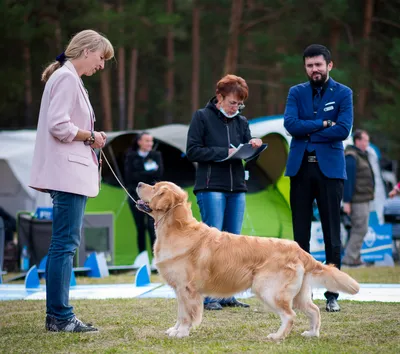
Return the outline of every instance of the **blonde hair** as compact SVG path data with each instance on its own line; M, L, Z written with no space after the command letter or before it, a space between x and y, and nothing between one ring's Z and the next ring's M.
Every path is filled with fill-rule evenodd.
M65 51L65 55L66 59L76 59L82 56L84 50L87 49L90 51L102 51L106 61L114 57L114 50L112 45L108 39L99 33L93 30L83 30L75 35L71 40L68 45ZM62 66L60 62L56 61L47 66L43 72L41 78L42 82L46 82L54 72Z

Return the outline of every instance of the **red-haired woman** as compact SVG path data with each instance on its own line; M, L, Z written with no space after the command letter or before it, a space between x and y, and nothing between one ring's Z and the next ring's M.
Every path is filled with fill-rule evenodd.
M247 119L240 114L248 95L248 86L243 78L233 75L226 75L217 83L216 94L208 103L205 108L197 110L194 114L189 128L187 140L187 156L190 161L198 163L194 190L200 210L202 221L208 225L235 234L240 234L242 226L245 207L245 193L247 189L245 179L245 173L242 161L238 159L229 159L222 162L217 162L226 158L239 144L250 143L255 149L262 145L261 139L252 138ZM221 310L223 306L249 307L238 301L233 297L225 299L216 299L207 297L204 302L205 308L209 310Z

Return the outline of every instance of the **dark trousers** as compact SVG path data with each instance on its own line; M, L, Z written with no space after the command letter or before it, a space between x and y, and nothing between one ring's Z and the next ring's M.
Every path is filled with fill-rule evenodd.
M319 211L324 238L326 261L327 264L333 264L340 269L341 263L340 213L340 206L343 195L344 180L340 179L334 179L326 177L321 171L317 162L308 162L308 155L306 151L299 171L296 176L291 177L290 200L292 212L292 216L294 239L305 252L310 252L311 224L313 213L312 202L316 199ZM328 299L332 297L338 298L337 293L326 292L324 296Z
M135 221L137 232L137 239L138 249L139 253L146 250L146 229L148 232L150 237L151 245L152 250L153 248L156 237L155 233L154 224L154 219L147 214L137 209L134 202L129 198L128 202Z

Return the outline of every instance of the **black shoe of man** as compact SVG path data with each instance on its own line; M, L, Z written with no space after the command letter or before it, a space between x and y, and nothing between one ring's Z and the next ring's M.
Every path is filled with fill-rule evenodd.
M336 299L335 298L331 298L327 300L326 305L326 311L329 312L338 312L340 311L340 307Z

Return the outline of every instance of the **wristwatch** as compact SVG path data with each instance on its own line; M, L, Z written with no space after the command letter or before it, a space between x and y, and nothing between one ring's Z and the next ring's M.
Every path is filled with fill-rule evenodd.
M84 141L85 146L86 145L90 145L94 144L95 140L94 131L91 131L91 136L87 139Z
M325 121L327 122L327 127L331 127L332 125L332 121L330 120Z

